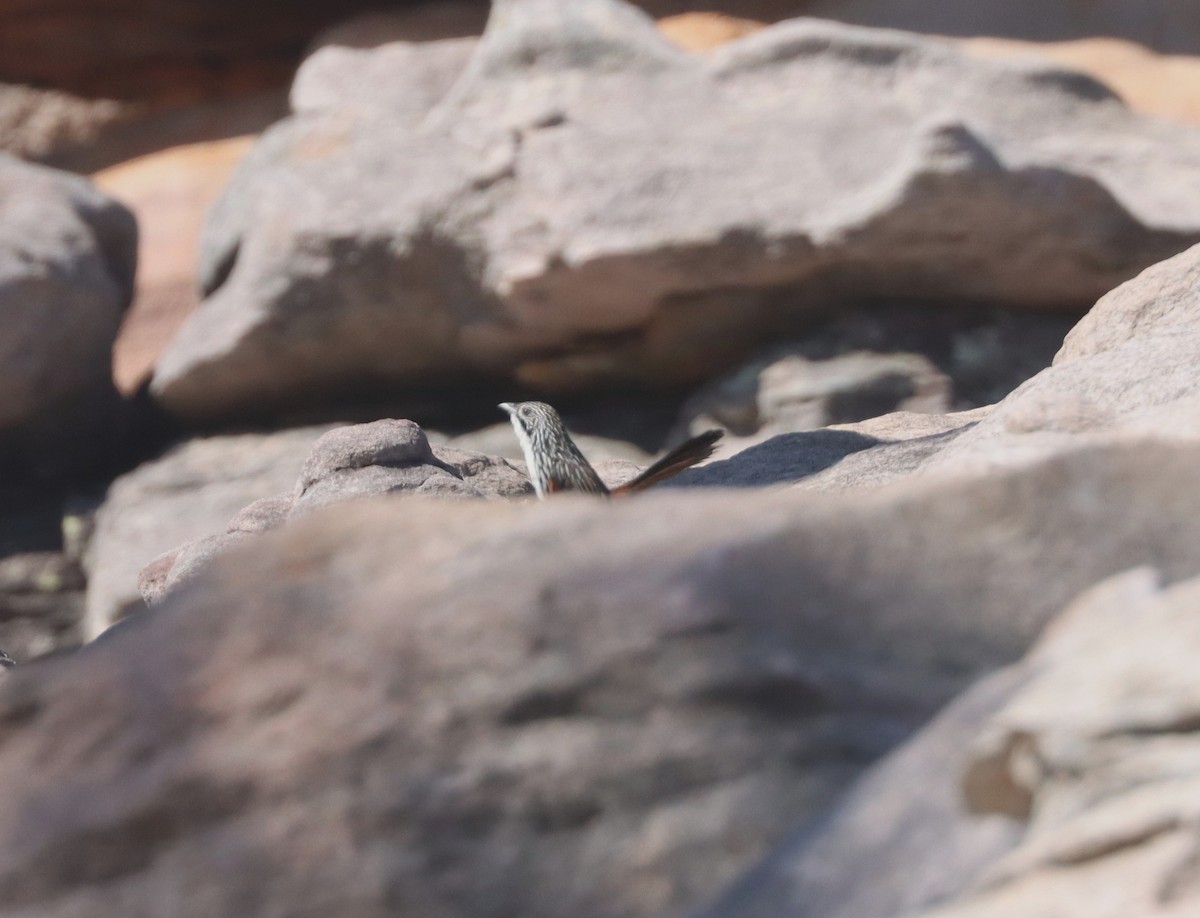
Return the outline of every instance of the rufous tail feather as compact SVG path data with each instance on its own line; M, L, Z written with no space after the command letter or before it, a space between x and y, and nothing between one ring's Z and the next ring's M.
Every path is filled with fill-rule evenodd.
M724 433L720 430L710 430L688 440L654 463L633 479L611 490L612 495L628 494L644 490L710 457Z

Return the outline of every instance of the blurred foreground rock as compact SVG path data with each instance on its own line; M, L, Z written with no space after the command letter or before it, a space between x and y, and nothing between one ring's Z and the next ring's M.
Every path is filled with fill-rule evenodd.
M112 380L112 344L131 296L136 259L137 227L130 212L95 189L85 179L0 155L0 458L0 470L47 476L95 465L113 444L119 406Z
M240 168L206 228L201 279L207 298L160 359L151 389L167 410L189 421L226 418L362 387L513 377L548 392L619 381L681 386L710 377L805 315L879 297L1080 310L1135 272L1200 238L1200 133L1196 129L1134 115L1098 83L1046 64L983 62L942 41L801 20L776 25L702 55L688 54L663 37L649 18L617 0L502 0L468 60L462 41L356 50L325 47L300 71L294 94L299 114L270 130Z
M158 555L189 540L222 531L231 517L252 501L289 489L314 441L329 427L322 426L259 434L237 434L194 439L117 479L110 487L96 519L96 528L87 557L88 592L84 633L92 639L115 621L144 606L136 586L140 570Z
M1200 570L1200 489L1193 488L1200 447L1139 444L1088 449L1009 471L944 480L920 478L857 496L801 493L650 494L639 500L526 502L394 500L341 504L252 539L216 560L157 609L73 657L14 672L1 695L0 891L13 913L70 914L85 900L92 915L125 914L143 900L178 915L255 913L391 915L678 915L710 896L978 675L1018 657L1057 608L1076 591L1131 563L1150 563L1175 579ZM96 838L104 838L103 872L80 874L79 863L94 863ZM145 832L148 812L170 832ZM1105 534L1081 553L1080 533Z

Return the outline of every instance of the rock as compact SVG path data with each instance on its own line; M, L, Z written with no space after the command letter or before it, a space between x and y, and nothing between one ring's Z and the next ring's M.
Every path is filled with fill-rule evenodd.
M296 113L353 112L365 116L398 113L415 121L424 116L450 89L465 67L479 40L471 37L429 42L393 42L367 50L327 44L309 56L298 70L291 92L291 106Z
M147 604L156 604L178 585L195 577L214 557L253 534L266 531L331 504L401 492L434 497L487 498L524 496L533 492L524 472L505 460L446 445L432 448L423 430L412 420L383 419L376 422L333 428L313 441L295 484L289 493L258 499L235 514L222 532L205 534L152 558L137 577L138 590Z
M1155 54L1142 45L1120 38L1090 38L1067 42L1037 43L991 38L970 39L965 43L970 52L982 56L1004 58L1016 55L1037 55L1088 74L1111 88L1135 110L1194 123L1200 121L1200 62L1194 56ZM1188 49L1190 55L1194 55L1198 49L1194 46Z
M856 918L903 914L944 901L965 890L981 871L1019 844L1024 825L1001 815L972 813L966 806L960 785L971 742L977 737L979 724L1005 704L1028 676L1023 669L1015 665L985 679L961 696L911 740L871 769L822 816L793 835L694 918Z
M93 178L100 189L126 204L136 215L141 231L139 242L139 268L132 305L124 321L113 349L113 375L120 392L133 393L146 381L159 354L199 301L195 287L196 257L204 215L222 190L237 161L251 145L252 137L239 137L182 145L143 156L99 172Z
M11 673L0 696L0 895L13 913L115 915L155 910L175 915L271 913L576 916L679 915L707 900L977 677L1017 658L1071 594L1131 564L1151 563L1174 580L1200 572L1200 494L1192 487L1200 447L1146 442L1108 445L1014 468L941 480L918 477L867 493L823 496L803 492L648 494L638 500L537 502L390 500L345 503L253 538L217 559L160 607L77 654ZM170 830L146 834L147 814Z
M254 500L291 489L313 442L328 429L328 425L261 434L222 435L190 440L114 481L99 511L86 565L89 574L84 633L92 639L119 619L144 607L138 588L139 572L158 556L193 539L224 531L231 518Z
M77 559L52 551L28 551L0 557L0 641L24 662L61 648L74 646L81 642L80 625L83 610L85 579Z
M658 27L667 38L689 51L700 52L709 50L757 31L766 25L761 22L713 12L691 12L667 17L658 22Z
M1030 657L1034 676L1003 708L989 717L965 781L969 800L980 810L1014 812L1029 820L1026 836L1016 850L994 863L974 889L944 907L924 914L946 918L1022 915L1168 918L1196 913L1200 905L1196 852L1200 849L1200 744L1194 727L1200 714L1200 673L1194 663L1200 650L1200 578L1162 588L1151 570L1135 570L1095 588L1068 609Z
M1027 381L995 406L933 418L909 412L806 433L784 434L754 445L731 460L713 462L689 475L688 485L738 486L792 483L801 488L821 490L861 489L916 474L943 477L1035 462L1113 442L1138 442L1147 437L1170 441L1195 442L1200 433L1200 382L1193 370L1200 358L1200 297L1196 282L1200 274L1199 245L1150 268L1101 299L1067 337L1053 365Z
M702 55L688 55L661 36L650 19L617 0L507 0L496 5L489 27L454 88L432 103L448 80L414 65L427 52L346 52L346 75L381 72L388 54L396 57L393 83L404 100L387 111L317 107L274 127L244 161L206 226L200 273L206 299L159 360L151 387L155 398L179 419L194 422L254 414L334 391L512 377L548 393L619 383L676 387L697 383L741 361L764 340L837 303L907 299L947 305L983 301L1021 309L1081 310L1116 284L1200 239L1200 213L1188 192L1200 174L1200 131L1132 114L1098 83L1051 66L981 62L948 42L803 20L782 23ZM753 169L729 170L728 162L754 162Z
M1200 12L1190 4L1180 4L1171 0L1151 0L1132 6L1119 0L1099 0L1083 5L1041 3L1037 0L1012 0L1001 5L984 0L967 0L949 5L938 0L907 0L902 4L889 0L809 0L804 5L805 15L873 26L944 35L989 36L1050 42L1105 36L1122 38L1169 53L1194 54L1200 46Z
M859 421L900 410L922 413L943 413L950 409L951 381L926 358L915 354L848 353L823 361L809 360L797 353L775 352L704 388L686 403L682 411L688 428L694 434L718 425L740 436L810 430L835 424Z
M98 192L87 180L0 155L0 198L5 202L0 219L0 466L37 475L53 475L100 462L112 445L119 405L112 383L111 348L124 310L129 305L136 259L136 225L130 212Z

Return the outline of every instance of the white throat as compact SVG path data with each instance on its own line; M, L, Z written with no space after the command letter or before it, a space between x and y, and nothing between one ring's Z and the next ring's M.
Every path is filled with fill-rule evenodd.
M527 469L527 474L539 498L544 498L545 496L539 480L534 474L535 463L532 443L528 434L514 414L510 419L523 453Z

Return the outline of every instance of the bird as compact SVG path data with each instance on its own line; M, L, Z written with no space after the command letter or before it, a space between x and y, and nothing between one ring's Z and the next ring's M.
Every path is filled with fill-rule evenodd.
M611 490L607 487L573 441L557 411L545 402L531 401L516 403L502 403L498 406L508 413L524 454L529 476L538 497L543 499L549 494L566 491L574 491L605 496L616 496L642 491L710 457L723 434L722 430L710 430L688 440L657 461L631 480Z

